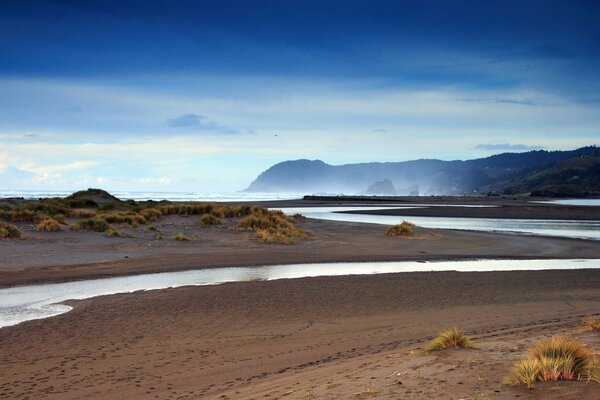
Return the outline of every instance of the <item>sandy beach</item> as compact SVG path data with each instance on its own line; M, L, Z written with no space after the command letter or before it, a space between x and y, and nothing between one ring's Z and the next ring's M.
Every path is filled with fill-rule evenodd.
M121 294L67 302L75 308L66 314L0 329L0 361L7 372L0 378L0 398L88 398L329 399L348 398L413 399L590 399L600 397L600 384L579 382L539 383L533 391L501 384L511 367L535 341L559 334L577 337L597 353L600 348L600 336L582 330L582 317L600 314L600 270L561 270L463 273L453 272L406 273L246 282ZM189 221L194 217L166 216L152 223L153 228L119 226L124 236L115 238L87 231L36 232L34 224L20 223L22 239L1 241L0 285L7 287L22 284L213 267L343 261L450 260L495 258L508 259L546 259L599 258L600 241L538 236L417 228L414 237L386 237L387 226L300 218L297 226L311 232L311 238L292 245L260 243L252 232L237 229L232 224L200 228ZM421 348L442 329L458 325L477 342L479 350L452 350L422 355ZM514 203L489 209L427 208L416 211L433 215L456 216L468 210L478 213L508 213L512 216L528 216L531 205ZM155 240L156 229L167 238L184 231L191 241ZM547 218L557 210L545 205L535 207L537 215ZM307 206L313 202L296 201L276 204ZM586 214L576 206L570 217Z
M302 219L298 225L312 233L311 238L293 245L265 244L257 241L252 232L238 230L223 226L204 228L193 226L193 218L170 216L153 223L167 237L172 237L176 232L183 231L194 240L187 242L154 239L154 233L144 226L134 229L120 228L131 237L112 238L93 232L76 232L64 231L52 233L36 232L33 224L20 224L25 238L0 242L0 286L113 276L120 275L216 267L319 262L429 260L444 260L490 258L597 258L600 254L600 241L520 235L418 228L416 237L396 238L384 236L388 226L381 225Z
M581 332L581 318L600 311L600 270L463 273L410 273L367 276L331 277L227 284L108 296L69 303L76 307L69 313L44 320L32 321L0 330L0 357L5 371L0 382L0 398L53 398L60 399L93 398L205 398L238 399L290 398L299 399L373 398L498 399L592 399L600 397L600 384L579 382L539 383L534 391L500 384L512 364L521 357L533 341L555 334L574 334L598 352L600 339L597 334ZM418 350L443 327L459 326L472 336L480 350L451 350L422 356Z

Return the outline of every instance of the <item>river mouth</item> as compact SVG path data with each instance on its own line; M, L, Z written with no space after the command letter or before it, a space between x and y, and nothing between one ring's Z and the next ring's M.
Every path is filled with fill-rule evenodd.
M468 230L472 231L536 235L594 240L600 240L600 221L592 220L569 220L482 218L415 216L389 215L380 215L368 214L368 211L388 209L411 209L428 207L432 205L422 205L391 206L331 207L291 207L278 209L290 216L298 213L309 218L345 222L380 224L391 226L406 220L424 228L441 229ZM348 211L363 211L366 213L356 214L348 213ZM470 207L474 206L456 205L451 206Z
M69 300L80 300L105 295L190 286L212 285L233 282L264 281L280 279L291 279L324 276L361 275L392 273L443 271L475 272L494 271L577 269L593 269L600 268L600 259L569 259L567 260L480 260L458 261L437 261L425 262L419 261L297 264L248 267L232 267L137 275L49 284L31 285L0 289L0 327L15 325L22 322L55 316L70 311L71 307L60 303Z

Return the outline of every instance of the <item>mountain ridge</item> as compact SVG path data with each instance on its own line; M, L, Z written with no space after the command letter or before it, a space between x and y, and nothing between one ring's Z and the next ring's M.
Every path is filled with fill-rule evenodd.
M457 195L478 192L484 190L501 191L510 186L511 180L529 172L550 168L567 159L582 156L592 156L600 154L600 149L595 146L587 146L572 150L536 150L519 153L502 153L483 158L467 160L456 160L422 159L394 162L375 162L332 165L320 160L301 159L284 161L274 165L263 172L250 184L246 191L251 192L277 192L349 194L358 194L377 181L390 180L396 188L419 187L422 195Z

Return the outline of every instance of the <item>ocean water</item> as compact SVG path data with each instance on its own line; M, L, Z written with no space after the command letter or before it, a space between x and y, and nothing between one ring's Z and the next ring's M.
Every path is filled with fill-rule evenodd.
M463 272L484 271L537 270L600 268L600 260L570 259L572 260L485 260L421 262L417 261L395 262L325 263L278 265L251 267L220 268L148 274L48 284L31 285L0 289L0 327L11 326L25 321L50 317L70 311L72 307L59 303L69 300L84 299L104 295L189 286L212 285L230 282L261 281L323 276L362 275L390 273L441 271L459 271Z
M122 200L130 200L142 201L147 200L194 201L230 202L249 201L260 201L279 200L298 199L302 198L305 194L295 193L249 193L245 192L223 193L178 192L148 192L126 191L110 191L111 194ZM13 197L22 197L26 199L33 199L53 197L66 197L73 193L73 191L60 191L0 190L0 198Z

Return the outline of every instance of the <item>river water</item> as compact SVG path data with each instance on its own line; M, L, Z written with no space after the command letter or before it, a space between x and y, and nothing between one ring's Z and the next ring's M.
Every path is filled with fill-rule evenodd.
M380 224L385 225L394 225L406 220L425 228L472 230L477 231L540 235L600 240L600 221L556 220L510 219L440 217L402 216L375 215L363 214L349 214L344 212L356 210L367 211L386 208L403 209L422 207L426 205L416 205L403 207L375 207L313 207L281 208L286 214L291 215L298 213L310 218L339 221Z
M11 326L25 321L55 316L69 311L72 307L58 303L71 299L85 299L97 296L148 290L188 286L220 284L230 282L256 281L323 276L359 275L387 273L438 271L496 271L600 268L600 260L575 260L473 260L469 261L407 262L320 263L208 269L138 275L48 284L31 285L0 289L0 327Z

